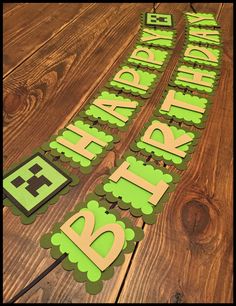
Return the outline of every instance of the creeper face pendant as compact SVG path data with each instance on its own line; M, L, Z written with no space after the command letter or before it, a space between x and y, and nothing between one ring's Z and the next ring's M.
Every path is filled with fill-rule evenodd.
M62 172L59 168L40 153L36 153L8 173L3 178L3 188L4 196L8 198L24 215L29 216L66 186L71 183L72 179L67 174Z
M172 27L173 25L173 20L172 15L168 14L149 13L148 13L146 13L145 16L145 25L148 26L163 26Z

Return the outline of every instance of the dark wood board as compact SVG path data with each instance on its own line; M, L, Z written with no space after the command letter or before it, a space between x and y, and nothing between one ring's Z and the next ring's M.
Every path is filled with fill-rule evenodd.
M134 254L127 255L125 263L117 269L112 279L104 283L103 291L95 297L87 294L83 285L75 282L71 274L58 266L17 301L23 303L40 303L137 302L147 303L154 302L232 302L232 91L232 4L210 3L197 3L193 5L199 11L213 12L217 14L223 33L224 44L223 67L219 85L213 100L213 106L205 129L187 170L181 174L182 178L155 225L144 225L145 237L138 245ZM9 54L12 63L7 69L4 85L4 169L25 156L30 155L32 151L60 129L87 103L88 99L102 87L124 57L133 48L139 27L139 14L143 11L151 11L152 3L95 4L91 5L77 3L74 11L64 4L65 15L50 20L50 28L29 16L34 4L22 4L18 7L4 7L4 21L15 15L19 16L18 22L14 23L15 30L7 33L6 42L14 48ZM127 132L121 134L122 140L89 175L82 175L77 170L73 170L81 179L80 184L74 188L44 215L39 216L31 226L23 226L17 217L13 216L7 208L3 208L4 252L4 302L12 297L53 262L49 252L40 248L39 241L42 234L47 231L90 192L94 190L96 186L114 165L116 159L120 158L151 115L169 81L179 59L179 52L182 48L184 40L184 23L183 10L190 10L188 2L172 4L162 3L157 5L157 12L172 13L176 22L177 34L176 49L155 92L142 109ZM17 43L21 41L14 33L18 28L22 31L24 22L20 19L21 14L28 16L29 32L22 34L22 39L27 47L21 54L13 53ZM58 4L47 4L47 9L57 16L61 12ZM127 212L122 212L139 226L143 226L142 221L133 217ZM43 35L37 38L32 37L32 46L29 38L40 29ZM47 19L47 13L42 10L41 14Z

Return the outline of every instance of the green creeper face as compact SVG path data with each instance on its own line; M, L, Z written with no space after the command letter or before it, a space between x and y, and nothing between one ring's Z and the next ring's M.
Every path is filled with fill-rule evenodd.
M109 101L114 101L112 100L123 102L123 103L122 107L119 106L115 108L115 112L125 117L129 119L132 115L135 110L135 108L131 108L127 107L126 109L125 105L126 103L131 102L131 100L127 98L125 98L119 95L112 94L106 91L103 91L96 100L101 99ZM87 115L93 116L95 118L100 118L104 121L117 125L119 127L124 127L126 123L122 120L118 118L120 117L115 116L96 105L92 104L91 105L85 112ZM138 106L138 102L134 101L136 104L136 106Z
M179 119L185 120L187 122L198 124L200 124L202 120L203 116L203 113L202 113L192 110L187 109L188 105L191 105L199 107L203 109L207 109L206 108L208 101L206 98L201 98L197 96L188 94L183 94L183 93L179 91L175 91L174 95L174 99L184 103L186 103L186 108L181 107L173 105L171 105L169 111L163 111L160 106L159 113L163 114L167 114L171 117L176 117ZM164 98L163 104L165 103L165 99ZM169 94L167 93L166 97Z
M173 47L174 35L174 31L168 30L152 29L148 28L144 28L142 31L140 41L144 44L156 46L167 47Z
M153 152L154 155L158 157L162 157L166 161L174 161L172 162L176 164L180 164L183 162L183 158L177 155L164 150L143 141L142 142L143 137L141 137L141 138L137 143L137 147L141 149L144 149L146 152L151 153ZM174 140L175 139L185 134L189 136L190 136L192 140L194 138L194 134L190 132L186 132L185 130L177 128L174 126L170 126L171 131L174 136ZM163 134L160 129L155 129L157 130L154 130L150 138L158 143L164 144L165 142ZM178 150L185 152L189 151L189 146L190 142L189 142L178 147ZM151 124L157 123L160 121L156 120L152 120Z
M143 89L137 88L135 86L124 84L126 83L122 83L122 80L126 80L129 82L133 82L133 76L132 74L128 72L124 72L121 76L121 82L120 82L113 80L110 83L110 85L116 88L120 89L124 89L130 91L134 93L138 93L142 95L147 93L147 92L149 88L154 82L156 78L156 75L152 73L147 72L140 69L136 69L138 70L135 70L138 75L139 79L139 84L142 85L147 86L147 89ZM123 66L120 68L129 69L131 68L127 66Z
M199 43L199 42L211 45L220 45L220 34L218 30L214 30L201 28L197 27L189 27L188 32L189 30L189 34L188 38L189 42L194 42Z
M186 13L186 16L189 23L189 25L204 26L208 27L207 26L211 27L212 26L216 26L218 25L213 14L203 13Z
M103 186L105 192L112 192L113 196L117 198L121 197L123 202L127 203L127 204L136 209L141 209L143 215L151 215L154 211L154 205L151 204L149 200L151 195L150 192L137 185L130 181L126 179L121 177L117 182L111 180ZM150 165L144 165L144 162L140 160L136 160L136 158L132 156L127 156L126 160L129 164L128 170L132 173L143 179L151 184L156 185L162 180L168 184L172 182L173 178L170 174L165 174L159 169L155 169Z
M154 63L148 62L148 59L149 57L147 53L143 51L142 50L137 53L137 56L143 59L143 60L140 59L128 58L128 62L134 63L135 64L139 64L145 67L149 67L159 69L157 68L161 68L164 63L166 58L168 54L168 52L163 50L159 50L149 47L148 48L152 53L154 56L154 60L159 63ZM140 45L137 45L135 49L136 50L137 50L144 47Z
M77 144L81 140L82 136L73 131L69 130L67 130L62 133L62 135L58 136L55 141L50 142L49 146L53 149L55 149L60 153L71 159L75 162L80 164L82 167L86 167L90 166L92 161L84 156L69 148L57 142L57 139L62 138L68 141L73 144ZM111 135L108 135L101 131L93 127L92 127L88 124L83 123L82 121L78 120L73 125L93 136L100 140L101 140L107 143L112 142L113 138ZM86 148L86 150L96 155L95 156L95 157L103 152L104 148L99 144L95 142L90 142Z
M151 13L146 13L145 16L145 24L148 26L173 26L172 15L167 14Z
M87 273L87 277L89 281L94 282L99 281L103 273L85 253L62 231L60 230L51 236L51 241L52 245L60 247L60 253L67 253L69 258L70 262L77 264L77 268L79 271ZM125 242L124 240L123 251L127 246L127 242L133 240L135 236L135 231L131 228L127 228L124 222L118 220L114 214L110 213L107 214L105 208L100 206L98 202L94 200L92 200L87 203L86 208L83 208L79 211L86 211L90 212L94 215L95 221L93 231L94 235L96 231L106 225L113 224L118 224L123 231L125 236ZM102 257L106 257L113 245L114 240L114 236L112 232L106 231L96 238L96 239L91 245L92 249ZM85 225L85 220L83 217L79 217L70 227L77 233L75 234L81 235L84 229Z
M213 92L214 84L215 86L216 77L216 73L215 71L211 71L204 69L192 68L191 66L187 66L181 65L183 66L178 67L176 78L174 82L177 85L184 88L187 86L192 89L196 89L204 92L211 93ZM196 80L195 76L195 72L198 73L198 72L203 74L205 75L201 76L201 80ZM183 73L183 69L188 71Z
M35 211L49 199L62 189L72 181L70 177L69 177L58 168L54 164L50 162L44 157L41 154L37 153L25 162L15 169L11 171L3 178L3 185L4 193L11 201L14 204L27 216L31 214Z
M205 51L201 51L198 45L191 44L187 44L186 48L185 53L187 49L188 50L191 50L189 54L187 56L184 52L184 61L192 63L197 63L204 64L216 67L220 66L219 65L220 50L211 48L209 47L200 47ZM207 57L207 52L214 57L215 62L210 60L209 57L208 55ZM197 47L197 49L194 49L194 47Z

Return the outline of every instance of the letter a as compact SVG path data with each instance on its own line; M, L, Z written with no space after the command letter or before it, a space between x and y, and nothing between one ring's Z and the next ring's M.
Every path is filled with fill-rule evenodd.
M137 106L137 102L132 101L128 102L121 101L117 100L116 100L96 99L93 103L95 105L110 114L124 122L127 122L128 120L129 119L125 116L115 111L115 110L117 107L124 108L128 108L135 109Z

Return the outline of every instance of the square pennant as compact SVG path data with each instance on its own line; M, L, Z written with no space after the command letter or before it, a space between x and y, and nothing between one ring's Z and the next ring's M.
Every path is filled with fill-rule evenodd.
M150 13L146 13L145 16L145 25L150 26L163 26L172 27L173 25L173 20L172 15L168 14Z
M22 213L28 217L65 187L72 182L72 178L67 175L52 162L39 153L36 153L8 173L3 178L3 190L4 196L8 198Z

